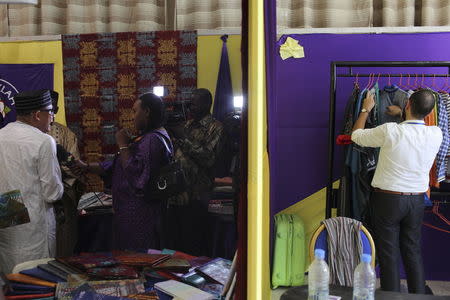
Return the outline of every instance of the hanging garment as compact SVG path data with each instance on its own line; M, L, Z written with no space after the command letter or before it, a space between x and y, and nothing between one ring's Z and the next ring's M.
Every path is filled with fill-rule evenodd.
M443 98L447 97L448 100L448 94L440 94L436 93L437 98L438 116L438 120L437 125L442 131L443 136L443 140L437 155L436 158L437 180L439 182L445 180L446 172L446 168L445 161L449 148L450 140L448 128L448 117Z
M338 215L343 216L351 216L351 181L352 175L349 167L346 163L345 159L348 155L352 148L351 141L351 134L354 122L354 116L355 106L359 96L360 92L358 85L354 84L352 92L348 100L345 109L343 128L340 136L338 136L337 144L347 145L344 149L344 159L343 174L340 180L338 199L339 206L338 209Z
M386 86L380 91L379 100L379 104L378 115L379 125L389 122L394 122L398 123L402 122L401 116L394 117L386 114L387 108L388 106L395 105L401 107L402 111L405 107L408 99L408 93L402 90L395 85L390 86Z
M351 195L352 217L358 220L363 220L366 214L368 201L370 196L371 188L370 184L372 180L373 174L376 166L378 153L376 148L362 147L354 144L349 146L349 150L346 157L346 165L350 168L351 174ZM354 116L357 119L361 110L362 103L366 96L368 91L365 88L360 94L355 105ZM373 117L371 112L365 128L371 128L376 126L375 118ZM376 97L378 87L376 84L372 91Z
M450 95L446 92L441 92L442 99L444 104L447 115L448 125L447 129L450 134ZM450 169L449 162L450 150L450 146L449 148L445 159L446 175L446 182L450 182Z
M439 188L439 183L437 180L437 173L436 162L434 162L432 167L430 171L430 181L429 183L430 187L434 187ZM436 117L435 110L436 112L436 107L435 107L432 112L427 115L424 119L425 124L428 126L437 126Z
M343 135L351 135L353 125L356 120L354 117L355 109L356 102L357 102L360 91L359 87L355 84L354 84L352 92L348 100L345 108L344 119L343 129L341 133Z

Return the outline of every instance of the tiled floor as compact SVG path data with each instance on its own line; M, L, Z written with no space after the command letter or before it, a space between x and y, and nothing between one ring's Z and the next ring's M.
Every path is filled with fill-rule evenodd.
M431 289L435 295L450 295L450 281L427 281L427 284ZM272 291L272 295L271 299L274 300L279 300L281 296L288 288L282 287L280 287ZM406 288L406 281L404 280L403 279L401 284L405 286ZM378 285L379 287L379 282Z

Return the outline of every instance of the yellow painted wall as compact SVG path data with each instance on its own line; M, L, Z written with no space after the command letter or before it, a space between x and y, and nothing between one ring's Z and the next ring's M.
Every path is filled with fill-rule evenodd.
M60 98L63 99L63 83L62 46L61 41L30 41L26 42L6 42L0 43L0 63L5 64L22 64L45 63L49 63L54 64L54 89L60 94ZM60 108L55 120L64 124L65 124L65 114L63 102L62 99L59 102Z
M326 189L324 188L304 199L278 213L294 214L298 215L302 220L304 224L305 228L305 238L306 244L304 249L306 254L307 262L306 266L309 267L309 243L312 236L314 232L319 226L321 221L325 219L326 195ZM333 188L338 188L339 184L339 180L333 183ZM335 216L335 210L332 211L332 216Z
M198 66L197 85L200 88L206 88L210 90L214 98L217 80L223 42L220 38L220 34L213 36L199 36L198 39L197 62ZM241 59L240 45L241 45L241 35L229 35L227 45L232 81L233 90L235 95L242 95L242 82Z

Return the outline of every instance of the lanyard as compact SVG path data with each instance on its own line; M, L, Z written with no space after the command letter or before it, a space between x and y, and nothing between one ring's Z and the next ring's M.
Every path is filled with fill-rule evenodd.
M425 123L417 122L405 122L405 124L421 125L425 125Z

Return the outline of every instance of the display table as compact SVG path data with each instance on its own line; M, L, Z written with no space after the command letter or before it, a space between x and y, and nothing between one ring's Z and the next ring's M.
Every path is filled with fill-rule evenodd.
M82 215L78 215L78 240L75 249L75 253L86 252L96 252L111 251L113 248L112 241L113 243L112 223L113 213L100 213L102 214Z
M380 300L420 300L446 299L449 300L450 296L443 296L425 295L391 292L376 290L375 295L375 299ZM282 294L280 300L307 300L308 296L308 288L305 284L304 286L294 287L291 288ZM330 295L333 295L342 297L341 300L352 300L352 291L353 291L351 287L330 286Z

